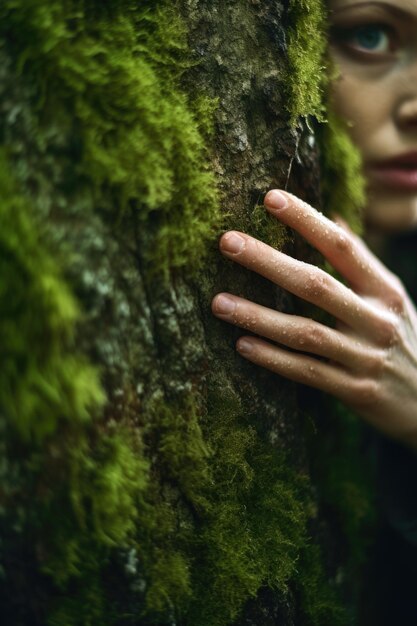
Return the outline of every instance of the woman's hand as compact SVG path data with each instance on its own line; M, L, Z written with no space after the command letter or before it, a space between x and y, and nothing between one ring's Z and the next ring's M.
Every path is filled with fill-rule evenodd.
M223 235L220 241L221 252L230 259L262 275L283 288L325 310L337 319L335 330L310 319L272 310L231 294L217 294L213 300L212 309L216 316L274 342L251 336L242 336L237 343L237 349L243 357L294 381L318 388L339 398L383 433L417 449L417 313L401 282L371 253L362 240L348 229L333 222L291 194L272 190L265 196L265 207L280 221L296 230L322 253L339 273L347 279L350 289L318 267L296 260L245 234L232 231Z

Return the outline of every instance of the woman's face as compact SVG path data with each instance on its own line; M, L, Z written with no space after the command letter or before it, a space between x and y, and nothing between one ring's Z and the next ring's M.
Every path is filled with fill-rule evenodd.
M362 154L368 187L368 202L365 213L369 224L385 230L399 230L417 223L417 0L381 0L377 2L358 0L329 0L331 30L330 35L330 51L340 71L340 77L335 81L334 94L336 111L348 121L352 138Z

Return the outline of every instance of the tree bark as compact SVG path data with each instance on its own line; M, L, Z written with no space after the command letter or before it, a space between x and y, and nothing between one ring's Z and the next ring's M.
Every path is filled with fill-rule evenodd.
M233 350L239 331L211 317L210 300L217 291L231 291L281 311L295 311L293 299L268 282L220 258L217 248L218 234L232 226L307 259L316 257L268 216L260 205L267 189L285 186L320 209L319 152L305 125L291 126L286 82L289 6L277 1L83 2L6 0L0 9L1 215L1 339L4 351L0 389L2 439L1 554L1 602L4 624L28 625L55 624L177 624L182 626L347 624L354 611L353 586L343 578L349 544L333 504L324 502L319 483L320 469L310 474L320 453L306 408L314 413L315 393L301 400L294 385L241 360ZM332 491L352 484L346 473Z

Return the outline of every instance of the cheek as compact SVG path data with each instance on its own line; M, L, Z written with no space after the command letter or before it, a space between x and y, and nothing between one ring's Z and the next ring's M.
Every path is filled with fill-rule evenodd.
M350 135L353 141L361 151L365 159L369 152L374 139L386 129L390 122L390 111L389 92L387 88L372 81L345 74L340 77L334 86L332 93L336 113L348 122Z

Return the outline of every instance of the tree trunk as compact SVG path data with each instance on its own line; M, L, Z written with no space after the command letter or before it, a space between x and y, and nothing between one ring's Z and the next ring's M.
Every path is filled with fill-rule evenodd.
M319 154L305 124L291 125L288 42L297 11L276 0L151 2L74 0L3 0L0 12L1 167L0 172L0 338L3 354L0 388L2 463L0 596L4 625L176 624L183 626L348 624L358 601L347 554L368 511L366 497L350 473L338 446L334 416L322 416L314 427L314 405L327 412L314 393L300 397L293 384L244 362L233 349L240 332L211 317L210 300L217 291L230 291L277 309L294 312L294 300L273 285L219 257L217 238L227 227L242 230L306 259L314 256L263 212L262 197L270 187L287 187L320 209ZM322 455L339 462L330 481ZM308 23L311 9L301 1L297 9ZM312 91L319 79L311 75ZM327 426L330 434L318 442Z

